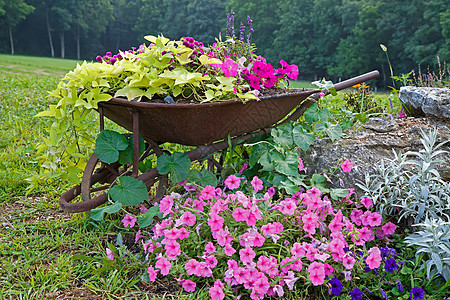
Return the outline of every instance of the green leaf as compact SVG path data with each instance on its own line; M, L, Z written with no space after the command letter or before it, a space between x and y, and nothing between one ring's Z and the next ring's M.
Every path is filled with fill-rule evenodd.
M191 169L187 178L188 182L193 183L195 183L203 186L204 187L208 185L215 186L217 185L217 179L216 177L211 171L205 170L201 172L200 171L196 169Z
M273 160L276 172L277 171L285 175L290 176L296 176L298 173L298 157L294 155L290 154L285 155L287 156L282 156L282 155L274 160Z
M148 192L146 186L144 182L135 178L128 176L124 176L119 178L119 184L112 187L109 193L112 199L116 202L120 202L124 206L133 206L138 204L144 201L148 200Z
M273 139L276 144L281 145L286 148L291 148L293 145L292 131L292 127L290 126L282 126L277 128L273 128L271 131L271 135Z
M170 173L171 178L172 182L177 183L182 181L187 178L190 171L191 160L189 158L186 154L178 152L174 152L171 156L164 154L157 158L157 168L158 172L162 175Z
M317 174L313 174L312 178L311 179L311 183L314 187L315 186L320 189L325 189L326 187L326 179L323 175Z
M104 130L97 136L96 143L94 152L101 162L108 163L112 163L116 162L119 158L119 151L125 150L128 145L127 139L121 134L117 132L109 130Z
M90 213L90 218L96 221L100 221L103 220L103 214L106 213L110 214L118 212L122 207L122 203L118 202L117 202L112 205L107 206L98 208L92 209Z
M132 135L127 139L128 144L127 148L125 150L119 151L119 158L118 160L121 165L131 164L133 160L133 135ZM139 135L139 156L141 156L145 150L145 142L142 136Z
M315 137L315 133L306 133L303 128L299 125L298 125L294 127L293 132L293 140L296 146L300 147L304 152L306 152L310 146L314 144Z
M330 193L331 198L335 200L341 200L342 198L347 197L349 193L348 189L332 189Z
M148 170L152 169L152 160L149 158L139 162L139 171L143 173Z
M159 218L163 218L163 214L159 211L159 205L155 206L153 206L146 212L141 216L138 216L138 222L140 229L147 227L153 223L153 220L155 216Z
M338 139L342 137L342 127L338 124L330 127L325 130L326 133L331 140L333 142Z
M328 119L329 112L327 108L322 109L324 110L319 110L318 105L319 104L315 103L313 105L308 108L305 112L304 116L306 121L309 123L314 123L320 121L327 121Z

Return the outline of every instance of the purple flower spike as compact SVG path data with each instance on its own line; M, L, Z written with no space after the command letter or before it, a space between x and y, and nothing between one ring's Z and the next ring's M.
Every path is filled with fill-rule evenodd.
M102 58L99 54L96 58L96 60L100 63L101 63L103 59Z
M107 51L106 56L112 56L112 53L110 52L108 52Z
M110 63L113 64L117 61L117 59L113 57L113 58L110 59Z

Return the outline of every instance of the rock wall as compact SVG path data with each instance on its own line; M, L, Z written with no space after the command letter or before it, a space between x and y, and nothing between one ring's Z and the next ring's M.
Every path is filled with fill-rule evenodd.
M318 139L315 142L305 154L302 150L299 150L309 174L319 173L336 165L339 160L343 158L350 160L354 165L352 172L345 173L339 168L332 179L335 187L339 186L339 179L343 180L346 188L356 188L357 194L361 197L361 193L357 188L355 184L356 180L363 180L366 172L374 173L374 165L379 163L382 159L386 158L393 159L393 148L396 152L419 151L423 148L420 138L420 129L426 132L435 127L438 128L438 143L444 141L450 141L450 122L446 119L415 118L411 117L402 118L396 117L386 117L384 118L374 118L358 127L345 130L346 137L338 140L333 143L328 138ZM442 178L447 181L450 181L450 152L437 158L444 160L446 162L438 165L437 168ZM450 151L450 142L448 142L445 146L441 147L442 150Z
M450 89L446 88L440 88L418 87L406 86L408 87L401 87L399 93L399 97L402 103L403 109L411 116L415 116L417 117L424 116L436 118L447 118L450 122Z

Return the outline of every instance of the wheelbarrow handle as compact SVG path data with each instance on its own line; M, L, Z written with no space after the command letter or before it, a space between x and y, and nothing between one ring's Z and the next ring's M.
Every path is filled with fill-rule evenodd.
M333 86L336 91L339 91L367 81L379 77L379 70L375 70L352 78L346 80L335 84ZM317 100L320 96L319 94L315 94L311 97ZM325 89L321 91L326 95L330 93L328 90Z

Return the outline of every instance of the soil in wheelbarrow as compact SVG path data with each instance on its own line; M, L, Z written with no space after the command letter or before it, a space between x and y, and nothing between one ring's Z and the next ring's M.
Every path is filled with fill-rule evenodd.
M298 93L298 90L286 89L275 88L271 88L269 89L264 89L260 90L259 97L261 98L273 96L291 94ZM178 104L196 104L201 103L192 95L186 98L181 96L174 98L174 102ZM146 98L142 101L144 102L159 103L165 103L164 99L162 98L154 98L150 99Z

